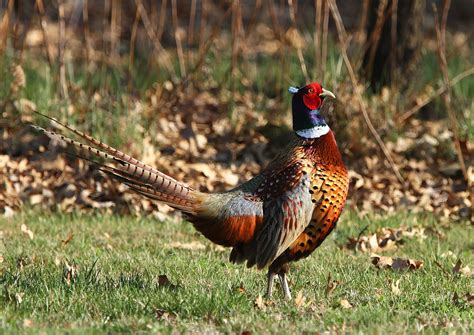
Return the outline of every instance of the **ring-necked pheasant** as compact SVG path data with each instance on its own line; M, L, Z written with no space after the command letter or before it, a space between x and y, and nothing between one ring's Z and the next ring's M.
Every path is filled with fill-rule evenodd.
M71 131L91 145L86 145L50 131L37 127L50 135L61 139L81 150L81 155L94 162L101 171L116 178L140 194L165 203L182 211L197 230L214 243L231 248L230 261L238 263L246 261L248 267L256 266L260 269L268 267L267 297L271 297L275 275L279 277L285 297L291 298L286 276L288 263L308 256L319 246L335 226L345 203L348 190L348 175L337 147L334 135L319 111L326 97L335 98L334 94L326 90L319 83L312 83L302 88L290 87L289 91L293 94L292 104L294 139L260 174L236 188L226 192L211 194L199 192L187 185L69 126L50 118Z

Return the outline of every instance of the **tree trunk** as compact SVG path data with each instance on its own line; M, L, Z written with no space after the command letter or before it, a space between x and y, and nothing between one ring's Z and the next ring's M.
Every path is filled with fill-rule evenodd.
M413 75L421 54L421 48L425 0L372 0L369 6L368 23L366 30L367 42L367 49L364 55L362 70L362 74L371 85L374 91L379 91L383 86L396 85L401 90L406 89L408 78Z

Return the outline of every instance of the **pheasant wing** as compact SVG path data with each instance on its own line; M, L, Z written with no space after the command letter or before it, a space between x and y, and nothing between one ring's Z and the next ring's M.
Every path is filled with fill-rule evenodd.
M256 236L254 241L255 245L255 262L258 268L263 268L268 265L277 257L288 248L288 247L304 230L310 220L314 205L311 201L311 196L309 192L309 187L310 181L307 175L299 167L295 165L294 169L286 170L283 175L277 174L267 180L265 184L277 186L280 180L290 187L279 193L273 192L268 193L263 202L263 218L262 227ZM284 176L292 176L288 179Z

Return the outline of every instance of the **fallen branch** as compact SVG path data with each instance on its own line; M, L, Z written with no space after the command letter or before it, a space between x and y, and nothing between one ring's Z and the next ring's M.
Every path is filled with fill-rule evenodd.
M361 109L363 116L368 127L381 149L400 183L404 183L404 180L384 143L372 123L368 114L364 101L360 92L358 82L347 54L346 47L347 36L342 21L340 14L334 0L330 0L329 5L332 15L335 21L344 62L348 71L356 97Z

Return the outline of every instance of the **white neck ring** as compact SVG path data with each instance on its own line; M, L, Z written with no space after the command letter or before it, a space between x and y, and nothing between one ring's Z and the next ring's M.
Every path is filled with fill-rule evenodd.
M298 130L296 132L298 136L305 138L311 139L318 138L328 133L330 129L328 125L323 125L319 126L316 126L308 129Z

